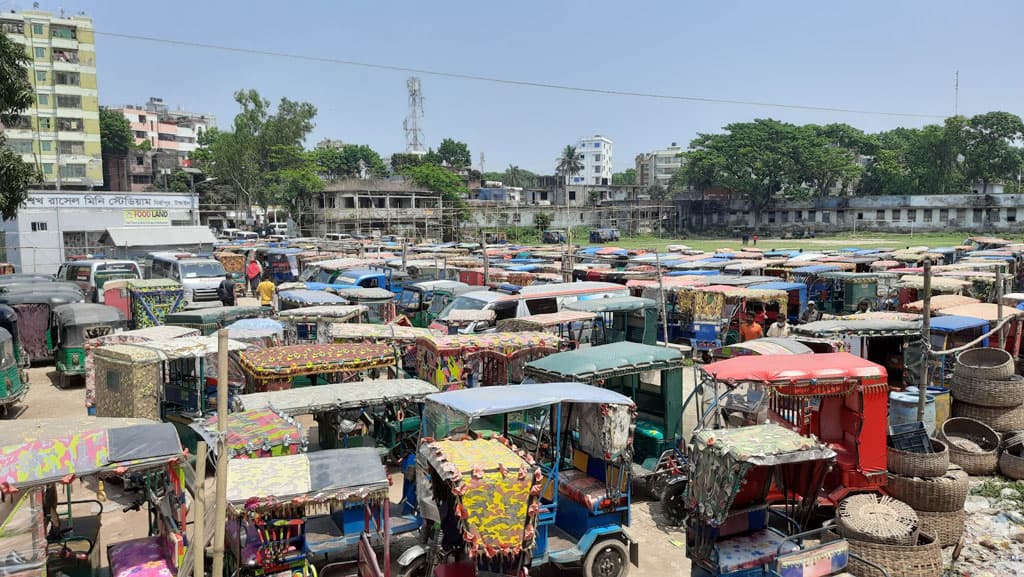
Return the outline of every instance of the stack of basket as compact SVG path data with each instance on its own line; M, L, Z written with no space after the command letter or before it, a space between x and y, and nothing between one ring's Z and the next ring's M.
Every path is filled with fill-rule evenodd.
M916 512L923 532L934 537L937 546L944 547L955 545L959 542L963 533L966 516L964 506L968 492L968 474L957 465L950 466L951 452L944 441L929 438L931 452L895 449L891 445L888 450L887 466L889 471L887 489L888 494L905 503Z
M954 399L953 416L975 419L987 425L999 433L1024 429L1024 378L1015 374L1015 364L1009 352L998 348L979 348L965 351L957 356L952 379L951 393Z
M835 520L823 540L828 541L840 536L847 540L850 552L867 561L887 570L889 575L912 577L940 577L943 567L940 547L935 537L922 526L917 514L906 504L891 498L874 494L857 494L844 499L837 508ZM854 575L877 575L877 570L852 557L847 568Z
M1024 431L1015 431L1004 436L1002 451L999 456L999 470L1005 476L1016 480L1020 480L1024 479Z

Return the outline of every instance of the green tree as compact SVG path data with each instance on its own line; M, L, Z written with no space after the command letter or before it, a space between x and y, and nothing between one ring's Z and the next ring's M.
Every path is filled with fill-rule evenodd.
M464 185L462 179L456 174L445 168L431 164L423 164L406 168L403 174L417 185L435 192L441 193L443 206L441 219L444 239L448 241L461 239L461 224L469 219L470 215L465 198L469 191Z
M440 145L437 152L442 164L460 170L468 168L472 163L470 150L467 144L450 138L445 138Z
M636 171L634 168L630 168L624 171L612 174L612 185L636 185Z
M553 215L549 212L537 212L534 216L534 224L537 229L541 231L545 230L549 228L553 220Z
M843 145L850 141L851 134L839 127L844 125L831 125L824 127L813 125L805 125L798 128L795 134L796 140L793 149L800 173L799 177L803 184L812 190L815 195L820 197L825 196L837 184L848 185L857 179L862 171L856 160L856 153Z
M365 169L367 176L382 178L388 176L388 168L379 154L366 145L356 145L346 144L339 148L333 147L318 147L313 152L313 156L318 172L328 180L351 177L359 177L362 169Z
M100 107L99 114L101 149L105 153L123 156L134 146L134 135L129 121L124 115L116 111L111 110L106 107Z
M1024 123L1019 116L1006 112L995 111L971 117L964 130L965 150L964 157L965 173L968 183L981 182L983 195L988 193L989 184L994 181L1015 179L1021 167L1021 157L1018 150L1011 145L1024 137Z
M568 186L570 177L577 174L583 170L583 165L580 159L576 147L568 144L562 151L556 165L556 172L563 180L564 186Z
M10 41L5 33L0 33L0 122L4 125L14 124L19 118L20 114L33 103L33 89L28 77L27 65L29 61L24 48ZM37 170L30 164L24 162L19 154L9 148L6 144L6 138L0 129L0 215L6 220L14 217L22 203L27 199L29 187L39 182L40 176Z
M418 166L424 163L424 155L408 153L396 153L391 156L390 164L392 172L398 174L404 173L405 169L411 167Z

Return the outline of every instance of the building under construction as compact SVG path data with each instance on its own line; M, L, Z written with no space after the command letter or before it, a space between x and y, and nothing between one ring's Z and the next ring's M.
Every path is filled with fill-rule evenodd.
M322 236L328 233L396 234L417 237L440 237L441 215L441 195L408 182L386 179L348 179L329 182L323 191L313 197L311 206L305 208L304 222L312 226L311 234Z

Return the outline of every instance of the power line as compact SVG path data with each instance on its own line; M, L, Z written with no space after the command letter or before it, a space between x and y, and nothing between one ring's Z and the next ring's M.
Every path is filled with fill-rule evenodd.
M944 119L945 115L903 112L880 111L838 107L778 103L759 101L679 95L623 90L585 87L539 81L519 80L480 75L358 61L344 59L256 49L122 33L104 32L96 30L94 34L108 37L186 47L199 48L251 55L267 56L399 72L527 87L549 89L580 93L690 102L738 105L770 108L843 113L865 115L930 119Z

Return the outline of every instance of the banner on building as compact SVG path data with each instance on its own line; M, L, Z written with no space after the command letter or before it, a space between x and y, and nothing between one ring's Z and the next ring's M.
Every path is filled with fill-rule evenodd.
M124 212L124 225L170 225L169 211L165 209L126 209Z

